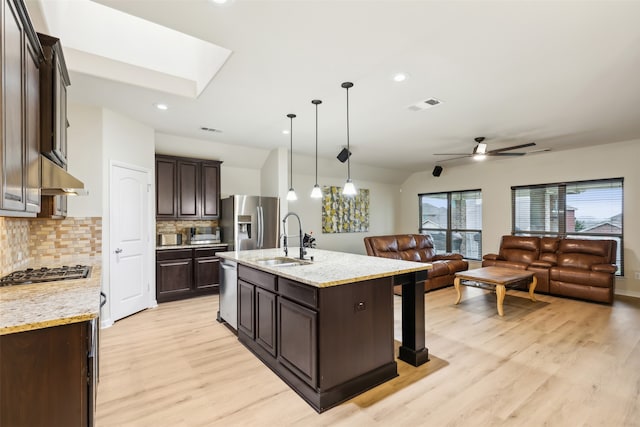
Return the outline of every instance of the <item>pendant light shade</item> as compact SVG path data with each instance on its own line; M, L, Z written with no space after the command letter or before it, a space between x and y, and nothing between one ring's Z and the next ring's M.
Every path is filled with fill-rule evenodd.
M297 116L294 114L287 114L287 117L290 118L290 187L286 197L287 201L293 201L297 200L297 196L293 187L292 172L293 155L292 146L293 133L292 130L292 125L293 119Z
M312 190L310 197L313 198L322 198L322 192L320 187L318 184L318 105L322 103L322 101L317 99L311 101L315 106L316 119L315 146L315 184Z
M342 194L346 196L353 196L357 194L356 189L351 179L350 174L350 154L347 158L348 176L345 184L343 188ZM349 125L349 89L354 86L352 82L345 82L340 86L346 89L347 97L346 95L347 115L347 153L350 153L350 148Z

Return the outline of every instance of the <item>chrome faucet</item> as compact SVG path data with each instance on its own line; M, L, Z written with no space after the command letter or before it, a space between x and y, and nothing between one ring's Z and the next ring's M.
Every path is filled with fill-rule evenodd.
M303 245L303 235L300 217L294 212L290 212L282 219L283 225L283 232L286 226L286 221L289 216L294 216L297 218L299 225L299 229L300 255L299 257L301 260L304 259L304 255L306 254L306 250ZM287 235L288 234L284 233L283 244L284 248L285 256L288 256Z

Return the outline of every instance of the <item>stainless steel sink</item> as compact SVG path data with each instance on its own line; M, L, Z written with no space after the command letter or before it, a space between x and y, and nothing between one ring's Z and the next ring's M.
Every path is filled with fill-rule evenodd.
M276 267L280 267L295 266L306 265L311 264L311 261L296 259L297 258L281 257L276 257L274 258L268 258L260 259L256 260L257 263L262 265Z

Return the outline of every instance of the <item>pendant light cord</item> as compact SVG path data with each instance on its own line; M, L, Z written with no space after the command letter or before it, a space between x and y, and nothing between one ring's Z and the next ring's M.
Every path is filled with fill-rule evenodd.
M347 96L347 122L346 120L347 126L347 153L348 173L348 179L350 179L350 148L349 127L349 87L346 88Z
M293 155L292 146L292 133L293 135L292 129L292 125L293 117L290 117L290 188L293 188L292 181L292 159Z
M317 186L318 182L318 104L320 103L315 103L316 122L315 137L315 183Z

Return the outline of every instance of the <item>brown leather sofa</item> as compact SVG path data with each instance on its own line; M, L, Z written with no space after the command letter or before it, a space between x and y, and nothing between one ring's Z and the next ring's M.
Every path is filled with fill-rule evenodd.
M453 284L456 272L468 270L468 262L464 260L461 254L436 254L432 237L430 235L414 234L400 235L370 236L364 238L365 247L368 255L394 259L432 263L432 269L428 271L425 283L425 292L451 285ZM401 286L396 286L393 292L401 296Z
M498 254L487 254L483 256L482 266L500 266L533 271L538 281L536 291L553 295L577 298L598 302L613 303L615 284L617 242L613 240L566 239L545 237L503 236Z

